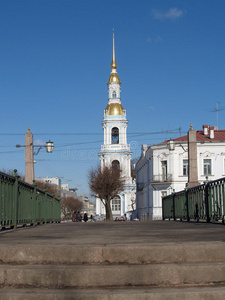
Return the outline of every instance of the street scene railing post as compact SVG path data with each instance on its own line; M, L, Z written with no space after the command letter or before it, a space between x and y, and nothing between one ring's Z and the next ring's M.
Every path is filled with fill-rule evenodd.
M209 181L201 185L194 187L163 197L162 198L163 220L170 219L171 212L171 208L172 210L173 220L181 219L179 220L186 219L187 221L194 220L206 220L208 223L212 220L217 221L221 220L224 224L225 212L225 191L224 186L225 178L223 178L213 181ZM170 197L172 200L172 204L168 205Z
M224 223L225 219L225 189L224 182L223 180L222 187L222 196L223 200L222 200L223 214L222 222Z
M48 215L47 207L47 203L48 199L47 194L47 190L45 186L44 191L44 205L45 209L44 214L44 222L46 225L47 221L47 213Z
M186 203L185 201L186 205L187 219L188 223L190 221L189 210L189 206L188 202L189 204L188 199L188 188L186 188L185 191L185 197Z
M18 180L19 176L17 175L17 171L15 168L14 173L15 180L14 184L13 203L13 221L12 228L16 229L17 228L18 218Z
M176 216L175 203L175 193L173 193L173 218L175 222L176 220Z
M36 223L36 213L37 209L36 205L37 201L37 183L36 185L35 180L33 180L33 185L34 189L33 190L33 194L31 200L32 198L32 204L31 204L33 208L32 218L33 224L34 226Z
M60 200L53 195L49 194L46 190L44 191L38 188L34 181L32 185L19 179L19 177L15 169L13 176L0 172L0 230L8 226L9 227L16 229L18 225L22 226L31 225L49 222L60 222L61 207L60 206Z

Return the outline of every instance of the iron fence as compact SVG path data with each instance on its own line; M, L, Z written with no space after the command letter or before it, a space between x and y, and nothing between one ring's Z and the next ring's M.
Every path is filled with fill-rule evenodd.
M54 195L50 195L46 190L42 190L38 188L36 184L31 185L19 179L19 177L16 170L14 170L14 176L11 176L4 173L0 172L0 229L9 226L14 229L19 225L24 226L28 224L32 225L36 224L52 222L60 222L61 218L61 208L60 199L57 199Z
M205 220L208 222L215 220L216 221L221 220L224 224L225 216L225 177L217 180L208 182L204 184L192 188L188 188L182 191L163 197L162 198L162 202L163 220L168 219L178 220L177 219L190 221L191 220Z

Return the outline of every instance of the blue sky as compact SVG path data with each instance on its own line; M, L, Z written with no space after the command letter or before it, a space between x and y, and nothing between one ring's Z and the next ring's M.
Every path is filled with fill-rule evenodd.
M54 154L48 154L42 149L36 158L35 171L37 177L64 177L61 181L70 180L70 187L79 187L78 192L88 194L87 173L91 166L97 166L98 156L103 139L101 123L108 98L107 89L112 53L112 29L115 28L115 38L117 69L122 84L121 101L127 112L128 124L128 141L132 146L134 157L140 154L141 144L145 143L149 145L185 134L192 122L196 130L201 129L203 124L217 125L216 113L211 111L216 108L216 102L219 101L219 129L225 129L224 109L225 91L225 36L225 0L189 0L185 1L149 0L81 0L0 0L0 97L1 101L0 136L0 169L17 169L24 174L24 149L15 148L15 144L24 144L24 135L30 125L36 144L44 143L50 139L55 142Z

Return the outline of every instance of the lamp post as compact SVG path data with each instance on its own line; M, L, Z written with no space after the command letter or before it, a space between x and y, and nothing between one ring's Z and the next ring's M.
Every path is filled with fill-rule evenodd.
M31 184L33 183L34 177L34 155L38 155L39 152L42 148L46 148L46 152L48 153L52 153L53 152L54 144L49 140L46 144L45 146L37 145L34 146L33 143L33 135L30 131L30 127L29 126L28 131L25 135L25 145L16 145L16 147L25 147L25 181ZM37 152L34 152L34 147L38 147L38 148Z

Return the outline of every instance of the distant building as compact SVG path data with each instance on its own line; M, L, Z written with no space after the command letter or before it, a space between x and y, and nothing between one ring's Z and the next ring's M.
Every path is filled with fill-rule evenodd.
M38 177L34 179L37 181L47 182L46 183L57 185L60 189L61 187L61 179L58 177L50 177L42 178Z
M95 205L84 195L79 195L77 198L82 202L83 206L81 212L80 210L81 214L88 213L86 214L90 217L91 215L95 215Z
M95 215L95 205L90 201L89 201L88 197L87 197L83 195L77 195L77 188L69 188L69 184L68 183L64 184L61 183L61 179L58 177L51 177L41 178L37 177L36 180L36 181L40 181L48 183L57 186L60 192L61 198L70 197L78 198L82 203L83 207L81 211L82 214L86 212L89 215Z
M140 158L135 167L137 188L136 205L136 216L141 220L162 220L162 196L185 189L188 182L188 136L186 135L170 141L165 141L161 143L150 146L142 145L142 153ZM203 125L203 130L196 131L197 161L197 179L199 184L203 183L207 180L215 180L225 176L225 130L218 130L211 126Z

